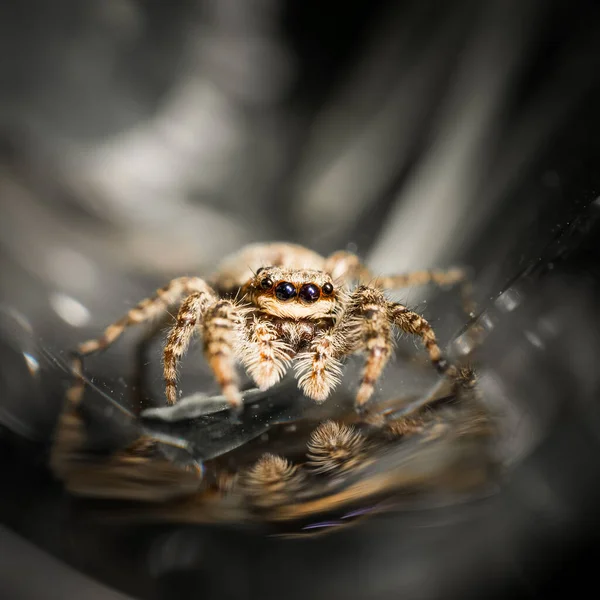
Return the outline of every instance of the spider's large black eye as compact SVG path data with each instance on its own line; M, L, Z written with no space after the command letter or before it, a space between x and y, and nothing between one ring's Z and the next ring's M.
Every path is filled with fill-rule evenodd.
M279 300L286 301L291 299L296 296L296 291L295 286L288 282L282 282L276 286L275 291L275 295Z
M329 295L333 292L333 286L329 281L322 286L322 291L324 294Z
M307 303L311 303L317 301L320 296L320 291L317 285L311 284L306 284L301 287L299 292L299 296L301 300Z
M263 279L262 279L260 283L261 287L264 289L268 289L272 287L273 286L273 282L271 278L267 277Z

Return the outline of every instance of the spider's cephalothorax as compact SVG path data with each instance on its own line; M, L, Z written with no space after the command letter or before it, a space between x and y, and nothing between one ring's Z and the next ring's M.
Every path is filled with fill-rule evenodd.
M421 338L433 364L441 373L448 370L431 327L423 317L400 304L389 301L382 291L387 288L398 288L431 282L443 285L464 281L464 274L459 268L446 271L423 271L400 276L374 277L355 255L342 251L325 258L303 247L282 243L250 245L224 261L214 275L206 281L196 277L177 278L129 311L127 315L107 328L101 337L81 344L77 350L80 356L105 348L115 341L128 326L146 321L164 312L172 305L180 303L176 320L164 347L164 371L167 401L172 405L177 399L176 379L178 363L196 332L202 335L205 356L230 404L235 407L242 406L235 364L239 359L259 388L266 389L278 382L293 363L299 386L306 395L316 401L324 401L341 378L341 362L345 356L359 352L365 354L365 363L356 397L357 407L362 407L369 399L391 353L394 327Z
M241 290L244 297L247 301L261 311L273 317L291 321L291 322L304 320L315 321L322 319L332 318L337 305L336 300L339 293L335 288L331 277L323 271L303 269L293 269L274 266L260 267L255 275Z

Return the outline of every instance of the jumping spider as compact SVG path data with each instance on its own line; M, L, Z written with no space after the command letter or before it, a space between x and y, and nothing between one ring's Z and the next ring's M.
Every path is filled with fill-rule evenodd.
M131 325L149 321L180 301L179 311L164 348L164 372L167 402L172 405L177 402L177 366L196 331L202 334L205 357L232 408L241 408L242 402L236 371L236 359L240 360L260 389L268 389L280 380L293 362L299 387L305 395L317 402L325 400L339 381L342 371L341 360L348 355L363 351L366 359L356 397L356 406L359 410L367 403L390 356L393 344L393 326L421 338L432 362L439 372L447 372L450 367L442 355L431 326L423 317L404 306L386 299L383 290L433 282L444 286L464 280L464 274L459 268L446 271L422 271L400 276L374 277L355 255L342 251L323 257L301 246L283 243L251 245L225 260L215 274L206 281L197 277L178 277L129 311L127 315L106 328L102 336L78 346L79 357L107 348ZM352 287L353 283L366 281L370 284Z

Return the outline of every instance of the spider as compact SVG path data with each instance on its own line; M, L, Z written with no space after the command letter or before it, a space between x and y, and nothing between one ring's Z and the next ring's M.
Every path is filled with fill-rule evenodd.
M239 360L260 389L265 390L276 384L293 364L299 387L306 396L317 402L325 401L341 378L343 357L360 352L366 355L355 401L356 409L362 411L375 390L375 385L391 355L394 327L421 338L430 360L440 373L450 374L453 368L443 357L431 326L424 318L401 304L389 301L384 294L384 288L400 288L432 282L443 286L465 281L462 269L442 271L420 271L405 275L374 277L353 253L339 250L326 258L302 246L285 243L252 244L224 260L216 272L207 280L197 277L179 277L134 307L122 318L107 327L101 337L84 342L77 349L78 358L109 347L130 326L155 318L172 306L180 303L176 319L164 347L164 374L167 402L171 405L177 402L177 366L196 332L201 333L205 358L231 407L239 410L243 406L235 363Z

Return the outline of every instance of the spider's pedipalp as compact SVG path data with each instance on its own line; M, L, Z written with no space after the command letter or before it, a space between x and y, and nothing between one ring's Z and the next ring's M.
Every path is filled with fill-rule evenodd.
M314 430L308 443L307 462L308 467L315 473L320 474L347 471L361 462L366 448L366 438L353 427L330 420L320 424L318 428Z
M247 338L242 345L241 354L242 362L250 375L261 390L265 390L279 382L286 372L290 362L291 349L289 345L282 341L274 325L270 322L259 319L255 316L248 324L249 330Z
M293 499L302 488L305 481L305 475L298 466L293 465L285 458L266 452L257 462L240 477L239 485L247 500L257 508L264 509L271 508L284 503Z
M299 387L306 396L317 402L322 402L326 400L335 386L341 381L342 369L339 359L344 349L341 343L342 339L337 330L333 329L317 337L312 343L309 350L298 355L295 367L295 371Z

